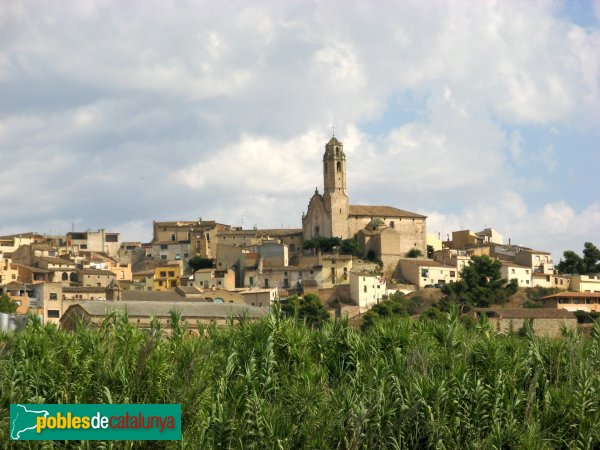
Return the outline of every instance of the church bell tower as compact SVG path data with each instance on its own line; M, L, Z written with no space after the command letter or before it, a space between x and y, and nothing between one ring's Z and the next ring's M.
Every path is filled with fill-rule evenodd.
M330 236L344 239L348 238L348 228L349 200L346 185L346 158L343 149L343 144L334 135L325 146L325 152L323 158L324 188L324 204L328 221L330 226Z

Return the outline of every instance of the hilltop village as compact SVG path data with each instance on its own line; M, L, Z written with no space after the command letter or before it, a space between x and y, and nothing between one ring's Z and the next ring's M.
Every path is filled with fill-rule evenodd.
M68 327L81 318L94 322L102 319L108 310L127 309L130 319L146 327L154 317L167 317L175 305L184 317L201 322L223 324L229 316L242 312L251 317L260 317L276 302L294 295L316 294L329 310L353 317L361 314L393 293L410 293L439 289L445 284L459 280L461 272L470 262L472 256L486 255L501 262L503 278L516 281L520 288L541 287L571 292L548 302L551 309L595 309L600 290L600 277L581 275L557 275L549 252L505 243L500 233L490 227L481 231L455 230L443 242L427 232L427 216L392 206L351 204L347 189L346 159L343 143L333 136L326 144L323 156L323 191L315 190L302 217L302 229L247 229L206 219L154 222L151 242L122 242L120 233L103 230L70 232L60 236L50 236L29 232L0 237L0 293L6 294L18 304L17 314L35 313L45 321Z

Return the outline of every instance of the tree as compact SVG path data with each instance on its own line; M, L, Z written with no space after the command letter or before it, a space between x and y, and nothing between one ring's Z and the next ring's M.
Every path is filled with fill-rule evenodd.
M341 243L341 251L343 254L347 254L354 255L356 256L360 254L360 249L358 243L355 239L344 239Z
M213 268L214 266L214 261L213 259L203 258L199 256L198 256L191 258L188 262L188 266L194 271L207 268Z
M300 320L306 322L306 324L312 328L320 327L325 322L329 320L330 316L317 295L311 294L306 294L304 297L300 298L296 295L287 299L281 306L281 310L284 315L288 317L295 317Z
M563 259L557 264L557 268L560 274L566 274L564 273L572 274L577 274L585 272L584 264L582 258L573 251L569 250L563 252L564 261Z
M564 251L563 258L557 265L557 268L560 274L592 274L600 272L600 250L592 242L584 242L583 258L573 251L569 250Z
M336 247L342 245L342 239L337 237L333 237L327 238L323 237L319 237L311 240L304 241L303 248L307 250L317 249L323 252L330 252Z
M370 310L363 315L363 322L361 326L361 330L366 330L372 326L376 321L390 317L396 316L401 317L407 317L416 314L422 307L423 303L423 299L419 297L413 297L409 298L400 292L396 292L383 300L383 301L372 306Z
M417 258L422 256L423 255L421 251L422 250L420 250L416 248L413 248L407 252L406 256L409 258Z
M517 280L512 280L509 282L501 277L501 261L492 259L488 256L472 256L471 263L462 270L461 275L462 279L457 282L450 282L443 286L441 290L445 296L444 301L449 302L456 302L460 304L473 305L481 307L486 307L492 304L504 303L509 296L515 294L518 288Z
M0 313L4 313L13 314L15 313L18 307L18 304L11 299L7 294L2 294L0 297Z
M583 263L587 274L591 274L600 272L600 250L595 245L589 242L584 243L583 258Z

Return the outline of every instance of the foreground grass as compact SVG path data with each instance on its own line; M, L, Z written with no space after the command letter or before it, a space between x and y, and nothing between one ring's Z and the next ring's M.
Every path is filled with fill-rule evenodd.
M595 329L590 340L571 332L558 339L496 335L486 323L467 330L458 318L449 316L447 321L435 322L401 319L379 322L366 334L348 327L345 321L330 322L318 331L272 315L256 323L240 322L226 329L206 328L199 336L191 336L181 327L168 336L158 329L142 331L116 316L108 318L101 330L83 328L71 333L35 323L20 333L0 336L0 438L8 449L8 405L12 403L182 403L182 442L76 442L18 443L33 448L257 448L344 448L455 448L460 449L527 448L596 448L600 447L600 328Z

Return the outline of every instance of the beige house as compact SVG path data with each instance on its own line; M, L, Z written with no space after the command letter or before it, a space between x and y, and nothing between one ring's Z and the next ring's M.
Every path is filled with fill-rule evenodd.
M465 250L458 250L447 248L445 248L439 251L435 251L434 254L433 259L438 262L442 263L443 265L456 267L457 271L460 273L465 267L471 263L471 258Z
M46 282L44 283L38 283L31 285L35 302L40 308L40 313L43 317L44 323L57 323L62 314L63 309L62 302L62 291L63 287L61 282Z
M91 268L85 269L77 269L77 280L82 286L87 287L91 287L106 288L111 285L114 281L115 275L112 271L108 270L95 269Z
M539 273L534 272L532 276L532 286L534 287L555 288L563 290L568 290L570 287L571 278L567 276L559 275L554 274L554 275Z
M570 278L570 288L575 291L582 292L600 292L600 274L594 275L572 275Z
M400 260L399 264L402 277L408 282L416 286L420 289L432 285L443 285L450 282L454 282L458 281L459 275L455 266L448 266L436 261L427 259L420 259L406 258Z
M200 269L194 272L193 285L198 288L209 289L215 288L216 289L220 289L231 290L235 288L235 273L230 269L222 269L209 268L205 269Z
M547 275L552 275L554 272L554 266L550 253L542 251L523 249L515 254L515 262L522 265L530 267L535 273L539 273Z
M318 266L299 266L273 267L263 268L259 266L257 269L246 269L244 279L244 287L250 288L254 287L265 288L276 287L280 289L297 289L301 288L304 281L311 280L315 280L318 285L322 286L323 280L322 281L323 274L322 267Z
M563 327L573 330L577 328L577 320L573 314L567 311L547 308L475 308L467 314L468 316L476 318L482 316L486 316L489 322L495 329L498 333L508 333L521 331L527 320L532 320L532 328L535 335L551 337L556 337L561 336Z
M479 232L474 232L470 230L461 230L452 232L452 240L447 243L447 247L457 250L460 250L481 245L492 244L503 244L503 237L499 232L491 228L487 228Z
M277 287L271 287L273 288L253 289L246 289L236 290L242 297L246 305L256 306L263 308L268 308L272 305L279 300L279 296Z
M18 279L19 273L18 268L13 265L11 258L5 257L3 253L0 253L0 285L6 284L12 281L23 281Z
M352 271L350 274L350 294L352 301L362 309L367 309L383 300L383 296L387 295L385 278L381 275L362 271L358 272Z
M532 268L529 266L523 266L512 262L502 261L501 272L502 278L503 278L509 281L515 279L517 280L518 286L524 288L528 287L532 287Z
M66 234L66 247L68 252L75 255L80 253L89 251L96 252L103 252L112 257L116 257L119 251L121 243L120 240L120 233L107 232L103 228L97 231L75 232L70 232Z
M568 311L575 311L579 310L588 311L600 312L600 293L572 292L564 292L541 298L545 308L553 308L564 309Z

